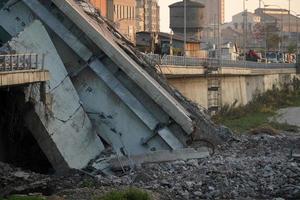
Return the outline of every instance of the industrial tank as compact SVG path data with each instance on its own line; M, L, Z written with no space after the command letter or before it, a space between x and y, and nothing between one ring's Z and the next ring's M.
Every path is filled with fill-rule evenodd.
M187 32L189 35L194 34L199 34L202 29L203 29L204 23L204 5L198 2L187 0L186 1L186 16L187 20L186 21ZM182 1L173 4L169 6L170 10L170 27L174 33L179 34L180 34L184 33L184 2Z

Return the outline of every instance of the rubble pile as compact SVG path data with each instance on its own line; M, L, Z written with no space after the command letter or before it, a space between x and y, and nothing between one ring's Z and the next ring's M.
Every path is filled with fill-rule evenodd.
M257 136L244 136L233 142L219 148L214 156L203 160L178 161L173 163L151 164L140 169L135 175L136 178L135 183L136 186L153 190L166 190L173 194L176 199L238 199L242 198L257 199L270 199L277 198L300 199L300 163L290 157L294 147L300 146L300 136L296 136L278 135L280 136L259 135Z
M0 171L0 196L4 194L35 192L39 192L45 195L62 194L66 191L71 195L81 188L88 187L89 192L104 187L116 188L132 186L149 190L159 194L166 199L238 199L242 198L257 199L274 199L278 198L287 199L300 199L300 161L292 157L293 153L300 145L300 134L282 134L274 136L263 134L257 135L244 135L229 143L218 147L214 155L208 158L198 160L178 161L167 163L155 163L143 165L132 171L121 175L109 176L99 174L98 176L92 177L80 171L73 171L63 176L50 176L20 171L5 164L1 164ZM70 192L71 188L75 192Z

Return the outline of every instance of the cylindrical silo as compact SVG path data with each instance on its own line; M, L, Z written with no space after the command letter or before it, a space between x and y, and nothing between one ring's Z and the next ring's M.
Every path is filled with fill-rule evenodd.
M204 25L204 5L200 3L188 0L186 0L186 8L187 12L186 21L186 26L187 34L190 36L198 37ZM184 2L180 1L169 6L170 10L170 27L175 34L183 34L184 32Z

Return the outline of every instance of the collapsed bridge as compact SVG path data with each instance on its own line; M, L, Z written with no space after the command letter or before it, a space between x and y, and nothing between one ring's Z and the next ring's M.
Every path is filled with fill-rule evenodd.
M44 101L40 101L40 91L24 91L34 105L32 109L26 113L25 122L44 153L54 168L59 171L70 168L81 169L98 156L107 148L112 147L116 155L128 157L166 150L175 150L187 148L193 140L202 139L217 143L225 139L229 132L226 128L218 127L195 105L169 86L164 79L157 74L154 66L149 65L133 47L112 25L99 15L95 9L85 1L65 0L0 0L0 40L5 42L1 49L8 52L25 53L33 52L45 56L44 61L45 68L51 73L51 80L47 82Z

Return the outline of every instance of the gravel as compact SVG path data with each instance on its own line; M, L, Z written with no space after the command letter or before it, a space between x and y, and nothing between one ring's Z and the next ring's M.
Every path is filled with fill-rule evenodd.
M20 191L25 192L33 192L25 187L31 184L39 186L36 191L46 194L41 188L47 188L48 195L57 195L64 194L64 199L71 199L75 197L68 198L68 194L76 194L84 188L89 188L86 196L83 191L80 199L90 199L90 190L95 191L105 188L105 191L116 188L132 186L148 190L161 195L159 199L253 199L300 199L300 165L299 160L293 159L292 152L300 149L300 134L293 134L286 133L273 136L264 134L239 136L234 140L222 146L218 146L214 155L208 158L199 160L177 161L169 163L156 163L143 165L127 174L120 176L109 176L99 175L95 178L92 178L83 173L74 170L63 176L52 176L36 174L31 172L24 172L18 169L5 164L0 164L0 196L5 193L9 194Z

